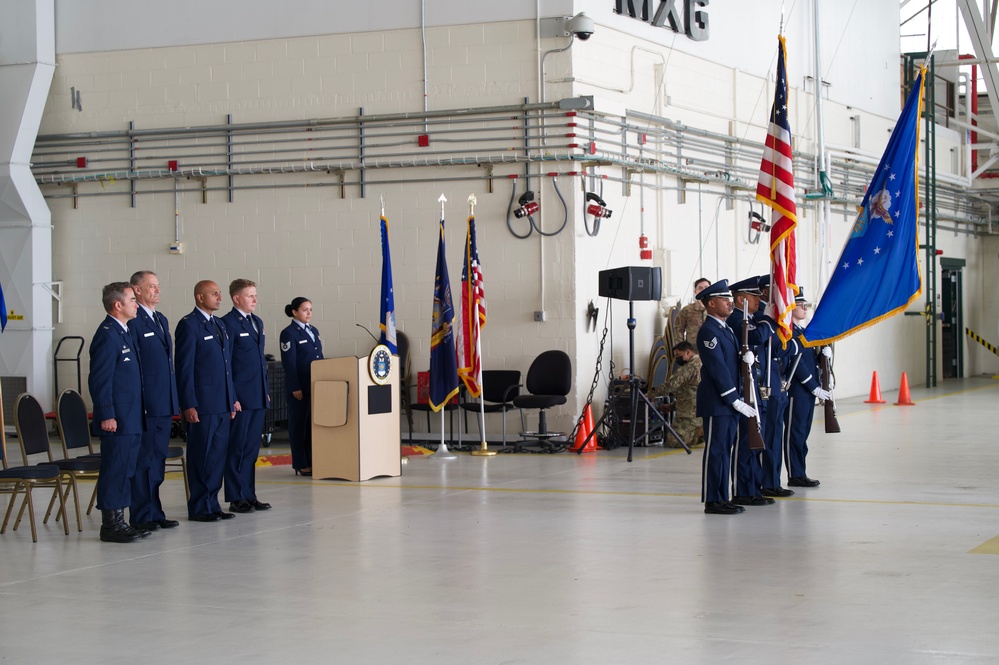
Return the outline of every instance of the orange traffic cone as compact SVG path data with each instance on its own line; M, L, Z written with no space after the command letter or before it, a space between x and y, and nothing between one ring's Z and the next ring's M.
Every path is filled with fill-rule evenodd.
M875 370L873 373L869 399L864 401L865 403L874 404L882 404L887 402L882 397L877 372Z
M579 452L582 447L582 452L591 452L597 450L596 441L596 436L590 436L593 430L593 422L591 405L587 404L584 409L584 414L578 426L575 438L574 445L568 449L572 452ZM589 442L585 441L589 436Z
M902 406L915 405L915 403L911 401L910 395L910 391L907 376L905 372L902 372L898 401L893 404Z

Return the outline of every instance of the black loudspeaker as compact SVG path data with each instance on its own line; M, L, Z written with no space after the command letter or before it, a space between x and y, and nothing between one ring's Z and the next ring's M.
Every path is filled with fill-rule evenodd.
M657 267L637 267L633 266L599 271L599 296L630 301L657 301L661 299L661 269Z

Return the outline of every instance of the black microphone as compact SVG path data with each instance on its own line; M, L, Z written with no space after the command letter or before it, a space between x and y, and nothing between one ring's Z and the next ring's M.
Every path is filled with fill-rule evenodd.
M363 325L359 323L355 323L356 326L361 328L365 330L372 338L375 342L377 344L381 343L379 339L371 333L371 331Z

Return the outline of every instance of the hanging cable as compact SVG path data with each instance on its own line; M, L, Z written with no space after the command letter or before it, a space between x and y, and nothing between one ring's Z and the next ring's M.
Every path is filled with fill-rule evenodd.
M568 206L558 187L556 175L552 174L552 181L555 192L561 202L563 209L563 221L559 228L553 232L544 232L534 222L533 218L531 219L531 223L535 230L542 236L551 237L555 236L562 232L566 226L568 221Z
M514 200L516 196L516 179L512 177L513 183L506 221L511 234L520 239L526 239L535 231L545 237L555 236L562 232L568 223L568 206L558 187L557 180L557 174L551 173L552 180L555 192L563 207L563 221L557 230L550 232L544 232L534 220L534 214L539 212L540 206L534 199L534 192L529 190L522 194L518 200L519 207L514 209ZM529 224L526 234L521 234L514 230L510 217L511 212L516 219L527 219Z

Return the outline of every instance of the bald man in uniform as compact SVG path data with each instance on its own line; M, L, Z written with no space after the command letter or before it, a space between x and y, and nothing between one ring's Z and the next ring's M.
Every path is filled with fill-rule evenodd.
M188 427L187 437L190 493L188 508L189 519L201 522L212 522L235 517L233 513L223 512L217 496L221 489L231 422L240 406L236 398L231 369L231 342L224 324L213 314L221 307L222 295L217 283L202 279L194 288L195 309L178 322L175 334L176 345L175 360L176 376L180 408Z

